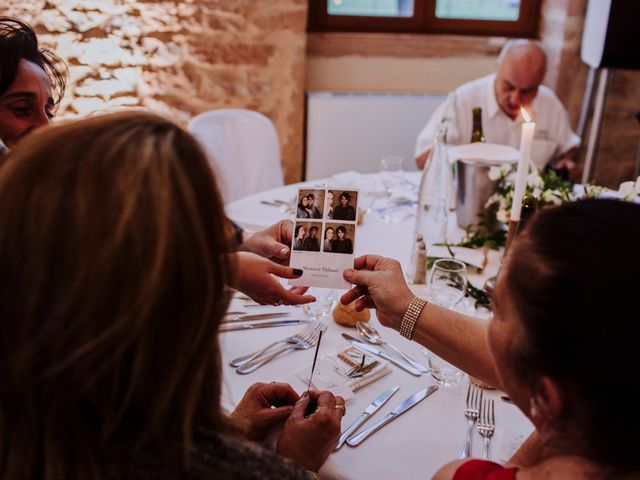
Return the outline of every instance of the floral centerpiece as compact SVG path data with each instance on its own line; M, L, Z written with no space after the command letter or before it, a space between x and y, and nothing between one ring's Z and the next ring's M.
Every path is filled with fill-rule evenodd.
M515 174L509 166L495 167L489 169L489 179L498 182L498 186L494 194L490 196L485 205L484 212L480 214L478 223L467 227L463 240L455 246L491 249L498 250L506 244L507 231L515 186ZM640 177L635 181L628 181L621 184L617 192L603 187L591 184L573 186L572 182L562 179L555 171L549 170L540 173L536 171L529 174L527 178L527 184L524 195L526 200L525 204L534 211L549 205L559 205L565 202L585 198L612 197L630 201L636 200L640 192ZM469 284L468 294L476 300L476 307L480 305L486 306L490 304L490 298L483 289L476 288Z
M485 205L484 213L480 215L478 223L467 228L465 236L459 245L470 247L486 247L497 250L506 244L506 232L510 214L515 186L515 174L509 166L494 166L489 169L489 179L499 182L496 192L490 196ZM611 196L629 201L635 199L640 193L640 177L635 181L628 181L621 184L617 192L592 184L574 187L572 183L563 179L553 170L540 172L534 171L528 175L525 196L527 206L535 210L551 205L557 205L582 198L596 198L602 196Z

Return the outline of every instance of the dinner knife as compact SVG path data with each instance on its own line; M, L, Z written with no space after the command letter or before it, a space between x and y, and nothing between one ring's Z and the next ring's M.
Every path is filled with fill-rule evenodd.
M345 333L341 333L343 337L352 344L365 351L385 359L399 367L415 376L421 376L422 372L410 365L389 355L385 352L368 344L361 341L360 340Z
M340 449L347 439L350 436L362 425L383 405L397 392L400 387L397 385L386 390L376 398L371 403L363 412L342 434L335 449L336 450Z
M346 442L351 446L357 446L374 433L426 398L436 391L439 387L432 385L421 390L409 397L397 406L382 419L378 422L362 432L348 438Z
M229 315L224 318L222 323L255 320L259 320L283 317L291 315L291 312L270 312L272 313L255 314Z
M219 331L224 332L246 330L271 327L287 326L310 322L309 320L297 319L288 319L284 320L262 321L257 322L235 323L221 324Z

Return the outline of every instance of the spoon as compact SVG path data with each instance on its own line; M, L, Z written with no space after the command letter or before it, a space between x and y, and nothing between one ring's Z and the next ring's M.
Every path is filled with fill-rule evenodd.
M415 368L424 373L428 372L430 370L425 366L417 362L407 355L402 352L394 346L383 340L381 335L375 328L364 322L356 322L356 327L361 336L369 343L376 345L385 345L391 348L403 358L407 362Z

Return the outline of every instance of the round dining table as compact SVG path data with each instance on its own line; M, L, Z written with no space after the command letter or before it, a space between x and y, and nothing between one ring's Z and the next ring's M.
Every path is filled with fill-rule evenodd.
M379 394L390 387L399 386L398 392L364 424L360 431L381 419L403 400L426 386L439 385L436 392L390 423L356 447L345 445L330 455L319 473L322 479L384 480L393 479L429 479L445 464L457 458L466 438L467 422L464 412L469 379L450 386L440 385L428 372L416 377L392 365L392 372L357 390L346 403L347 410L342 422L343 430L354 421ZM254 194L225 205L227 216L247 230L258 230L285 218L294 218L290 212L299 188L317 187L356 188L360 190L360 209L367 212L358 228L355 255L374 254L397 258L406 269L411 254L415 217L415 205L404 200L417 197L418 173L407 173L397 194L403 199L397 207L386 198L377 174L359 174L355 172L346 172L328 179L298 183ZM264 345L298 332L302 325L220 333L223 363L223 406L229 410L235 407L248 387L255 382L288 382L301 394L307 387L297 372L311 368L315 349L288 351L250 374L240 375L228 364L232 359L256 350ZM485 389L484 396L495 401L495 431L490 444L490 459L505 463L533 430L533 426L523 413L499 391ZM332 355L349 346L340 333L358 337L356 329L339 326L329 314L322 319L328 327L322 338L319 356ZM282 312L292 319L308 319L304 308L289 306L260 306L240 297L231 302L230 310L247 312L252 314ZM427 364L424 348L402 337L396 332L380 325L372 311L371 325L379 331L385 340L420 362ZM490 252L488 264L481 274L469 274L469 281L478 287L499 269L500 252ZM485 309L475 311L471 300L467 297L462 308L476 317L478 322L487 322L489 314ZM472 442L472 457L483 457L482 438L474 427ZM448 234L449 239L461 237L463 231L457 227L452 211ZM417 295L428 295L426 286L412 286Z

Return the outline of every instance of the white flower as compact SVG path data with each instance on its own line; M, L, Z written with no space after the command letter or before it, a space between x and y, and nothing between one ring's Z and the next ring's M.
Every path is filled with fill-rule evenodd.
M502 171L500 167L498 166L491 166L489 169L488 176L490 180L495 181L499 180L502 176Z
M509 220L509 215L506 210L501 209L497 211L496 216L497 220L502 223L507 223Z
M625 200L630 200L636 195L635 190L635 185L633 181L628 181L621 183L618 192L621 198Z
M533 196L537 198L539 198L547 191L543 192L540 188L536 186L533 190L532 193Z
M527 177L527 184L534 187L538 187L542 188L544 184L543 180L537 171L532 171Z
M636 195L640 195L640 176L638 176L635 182L634 189Z

